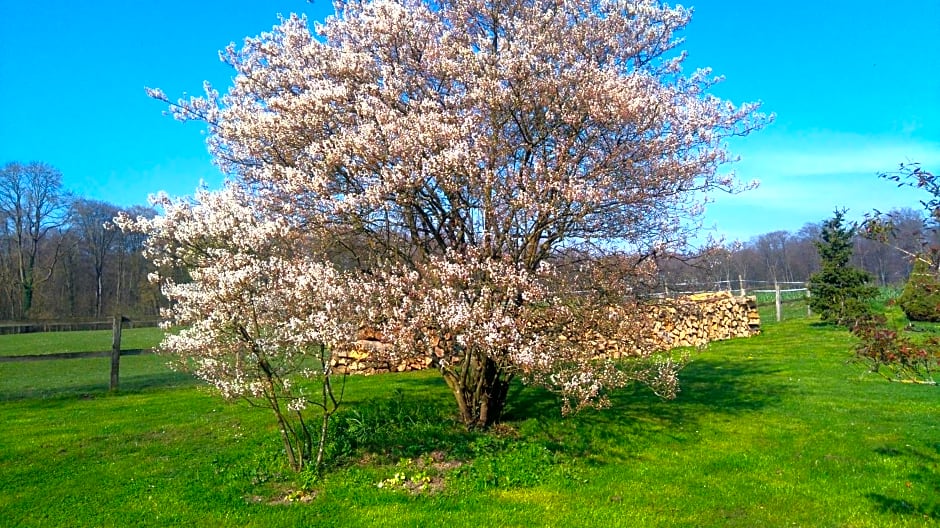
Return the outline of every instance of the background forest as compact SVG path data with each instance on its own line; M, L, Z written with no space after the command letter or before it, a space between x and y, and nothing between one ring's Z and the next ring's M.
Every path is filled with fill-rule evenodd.
M143 236L114 229L109 223L122 210L133 216L152 217L157 212L145 205L125 207L76 195L63 187L61 172L44 162L9 162L0 171L0 321L61 320L94 319L120 312L133 318L158 317L162 299L156 286L148 282L149 264L142 256ZM727 242L701 256L670 255L659 262L663 290L679 291L730 289L737 291L742 281L746 287L758 288L766 284L804 282L820 268L816 245L824 218L793 232L781 230L758 235L747 241ZM924 212L912 209L891 211L895 227L888 244L856 235L852 265L869 272L880 286L902 286L908 278L912 263L902 250L917 254L921 247Z
M156 212L144 206L123 207L74 195L62 186L62 174L56 168L41 162L20 163L10 162L0 169L0 321L15 321L51 319L64 320L97 318L119 312L135 317L156 317L159 312L160 298L156 287L148 283L147 275L150 270L141 253L143 238L138 235L124 233L109 224L122 209L132 215L152 216Z

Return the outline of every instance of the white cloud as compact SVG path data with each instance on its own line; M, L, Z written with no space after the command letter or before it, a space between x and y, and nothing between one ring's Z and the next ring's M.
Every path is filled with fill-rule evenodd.
M738 166L738 171L746 180L753 175L759 179L786 176L801 176L847 174L875 174L896 169L901 162L919 162L926 166L940 164L940 143L896 137L883 137L835 132L818 132L792 137L767 136L763 138L755 137L742 141L739 149L742 159Z
M918 200L925 197L924 191L897 187L895 183L876 177L879 173L895 171L900 163L920 162L925 169L935 171L940 169L940 143L897 137L883 137L835 132L816 132L797 136L757 136L740 141L738 147L732 146L743 158L734 168L741 181L760 180L762 184L755 190L732 196L716 196L706 215L706 224L717 223L717 231L729 238L746 240L756 235L777 230L797 231L803 224L825 220L837 208L849 208L849 217L859 219L864 213L877 209L884 211L904 207L919 208Z

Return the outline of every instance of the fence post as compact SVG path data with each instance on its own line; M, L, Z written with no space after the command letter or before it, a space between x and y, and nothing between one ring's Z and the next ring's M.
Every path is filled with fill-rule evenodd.
M110 391L117 391L119 384L119 375L121 344L121 338L123 318L120 314L114 316L112 328L113 333L112 338L111 363L110 382Z
M743 297L747 296L746 295L745 284L743 277L739 273L739 278L738 276L739 282L740 296Z
M812 316L812 311L810 303L811 295L811 293L809 287L809 283L805 283L806 293L807 315L808 316Z
M776 321L779 322L782 320L782 304L781 291L779 283L775 281L775 297L776 317Z

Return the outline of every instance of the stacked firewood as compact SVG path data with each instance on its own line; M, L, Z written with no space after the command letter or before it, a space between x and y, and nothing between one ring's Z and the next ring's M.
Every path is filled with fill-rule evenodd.
M397 372L427 369L431 363L431 357L412 357L405 360L396 360L393 344L388 342L382 335L369 328L363 328L358 332L357 340L333 349L331 358L333 372L341 374L363 374L368 375L380 373Z
M648 319L635 327L643 328L627 340L609 338L601 332L591 332L587 335L559 335L560 339L594 351L596 357L618 358L632 353L639 347L666 350L679 347L701 347L712 341L751 336L760 332L760 322L755 297L735 297L729 292L716 292L660 301L652 305ZM369 329L362 329L357 340L333 350L333 372L342 373L372 374L426 369L452 349L451 336L440 337L429 331L425 345L431 347L433 356L397 358L393 350L394 346L376 332Z
M625 314L621 329L613 334L620 335L618 339L599 331L580 335L562 334L559 339L571 342L582 349L593 350L595 357L606 357L616 359L634 354L641 349L662 351L680 347L699 347L713 341L752 336L760 332L760 320L755 297L735 297L729 292L714 292L687 296L676 299L665 299L649 305L648 311L642 320L636 320L636 315L630 317Z
M760 321L755 297L735 297L729 292L715 292L687 296L662 302L653 308L652 330L647 337L650 343L660 349L668 349L678 347L699 347L713 341L752 336L760 332Z

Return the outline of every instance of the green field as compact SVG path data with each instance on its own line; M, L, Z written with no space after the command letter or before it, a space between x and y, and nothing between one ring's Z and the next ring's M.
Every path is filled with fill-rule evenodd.
M766 324L761 336L713 344L682 371L682 392L675 401L662 402L640 387L615 394L612 408L563 418L553 395L519 385L511 397L506 424L487 434L467 433L453 421L453 404L443 381L433 372L351 378L331 450L335 464L321 481L284 470L274 423L265 411L224 402L186 376L166 370L159 355L122 358L122 391L107 394L107 359L0 364L0 518L3 526L822 526L940 526L940 388L887 383L851 361L852 336L804 317Z
M95 331L49 332L0 335L0 356L6 356L71 352L83 352L106 351L110 350L112 346L112 330L96 330ZM122 349L143 349L152 348L158 345L164 334L163 330L151 327L145 328L123 329L121 337Z

